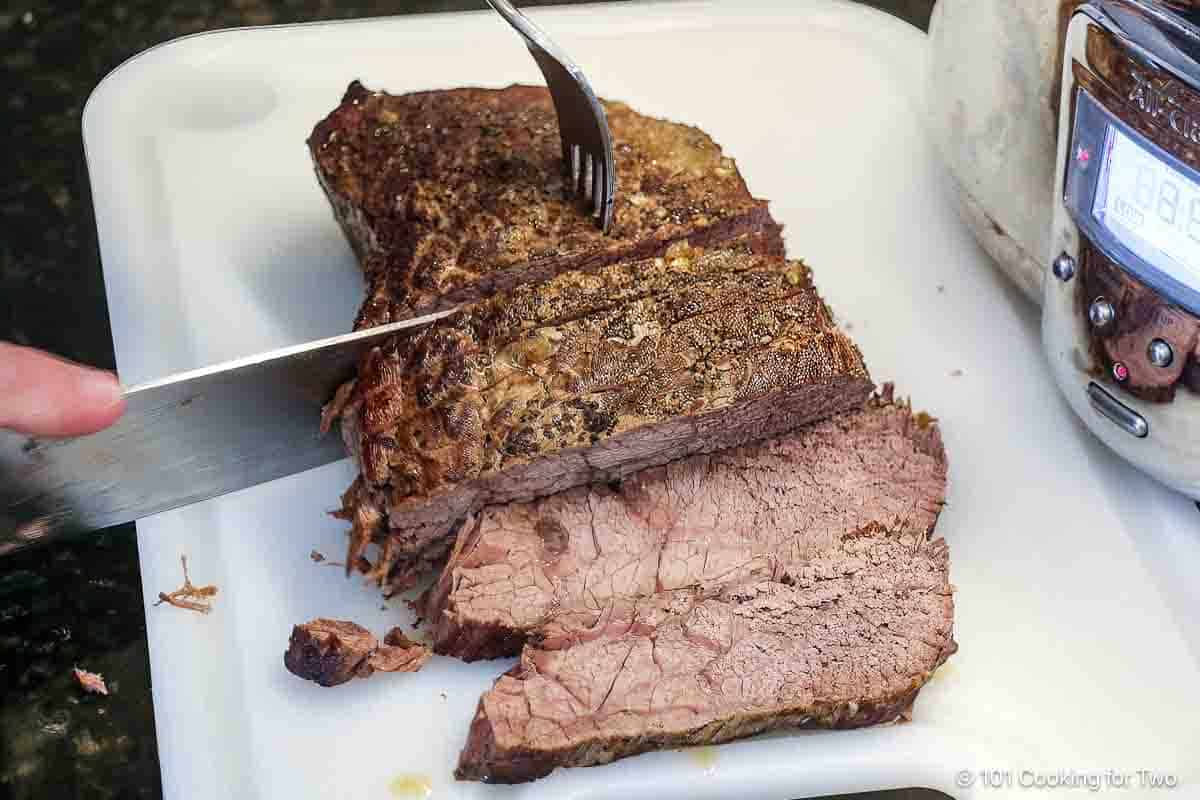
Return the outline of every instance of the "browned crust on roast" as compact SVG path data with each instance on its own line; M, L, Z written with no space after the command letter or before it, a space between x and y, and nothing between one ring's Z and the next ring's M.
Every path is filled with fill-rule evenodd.
M398 627L389 631L382 644L365 628L352 622L320 618L294 626L284 658L285 667L296 676L326 687L336 686L355 678L365 678L376 672L414 672L420 669L431 655L429 648L411 640Z
M597 268L614 261L655 256L677 239L704 246L752 232L764 232L780 256L783 242L764 202L751 197L735 165L702 130L640 115L622 103L604 101L614 142L618 188L613 224L606 236L563 195L562 161L556 117L547 91L543 87L513 86L501 90L466 88L397 95L373 92L354 81L339 106L315 127L308 142L319 180L368 277L370 291L356 324L363 328L423 310L464 302L525 282L538 282L564 270Z
M385 552L386 567L373 569L394 590L408 588L424 566L444 557L453 525L482 505L530 499L598 479L610 479L685 456L767 437L861 404L871 387L857 347L837 329L805 266L763 254L752 237L720 250L699 250L679 243L663 258L611 265L592 273L566 272L539 286L523 286L478 303L418 331L402 334L367 358L343 411L343 434L361 466L362 482L347 497L345 514L355 520L354 556L371 537ZM379 523L365 537L364 514Z
M640 596L687 587L710 593L731 582L777 577L828 536L845 536L877 524L931 533L945 500L947 466L937 425L893 399L890 385L866 407L779 438L709 455L700 455L639 473L618 484L585 486L530 503L489 507L472 516L458 536L448 563L423 600L423 616L433 623L434 651L469 661L514 655L550 614L598 607L615 596ZM805 531L802 545L794 539L799 529Z
M617 601L598 613L566 613L549 620L536 643L526 645L520 661L482 697L455 775L461 779L509 783L541 778L556 767L599 764L654 749L723 742L771 730L801 727L849 728L891 721L905 715L921 686L957 648L953 638L953 590L949 582L948 553L944 540L927 541L924 533L874 529L849 536L807 565L798 565L786 582L759 581L727 587L720 596L701 599L697 593L673 592L642 599Z

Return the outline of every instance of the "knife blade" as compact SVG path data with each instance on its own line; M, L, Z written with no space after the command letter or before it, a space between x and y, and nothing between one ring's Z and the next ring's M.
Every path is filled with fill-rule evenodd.
M125 392L127 411L114 426L89 436L41 441L9 431L0 431L0 556L67 533L98 530L210 498L336 461L347 455L338 434L319 435L319 412L343 382L353 376L358 359L367 351L398 332L429 324L456 312L450 310L246 357L131 387Z

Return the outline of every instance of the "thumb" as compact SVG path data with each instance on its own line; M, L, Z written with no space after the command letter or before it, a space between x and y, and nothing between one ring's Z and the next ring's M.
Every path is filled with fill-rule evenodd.
M43 352L0 341L0 427L36 436L61 437L88 434L109 426L119 418L125 407L120 384L114 374L77 364Z

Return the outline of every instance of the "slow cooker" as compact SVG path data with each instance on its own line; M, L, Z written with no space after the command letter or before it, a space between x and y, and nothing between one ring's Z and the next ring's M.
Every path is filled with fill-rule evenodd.
M1076 415L1111 449L1157 479L1194 498L1200 498L1200 3L1152 0L941 0L932 17L931 124L959 194L963 216L997 264L1042 310L1042 343L1054 377Z

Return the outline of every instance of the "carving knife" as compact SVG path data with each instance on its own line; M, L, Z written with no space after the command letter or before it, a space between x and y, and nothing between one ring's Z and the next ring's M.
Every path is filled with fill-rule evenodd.
M456 312L450 310L243 358L131 387L125 392L127 411L115 425L92 435L66 439L38 440L0 429L0 556L66 533L99 530L313 468L347 456L337 433L319 434L319 412L341 383L353 376L359 357L395 333L427 324Z

